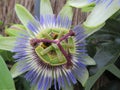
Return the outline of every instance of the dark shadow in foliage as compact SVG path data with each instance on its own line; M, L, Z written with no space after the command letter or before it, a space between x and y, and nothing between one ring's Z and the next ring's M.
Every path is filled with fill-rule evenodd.
M30 83L22 76L20 76L16 78L15 81L16 90L30 90Z
M109 81L109 82L103 86L98 89L100 90L120 90L120 79L115 76L109 72L107 71L106 70L105 75L108 77Z

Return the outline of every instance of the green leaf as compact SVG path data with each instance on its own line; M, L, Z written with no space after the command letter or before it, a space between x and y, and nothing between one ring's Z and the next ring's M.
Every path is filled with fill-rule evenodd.
M15 24L10 27L5 29L5 33L10 36L17 36L21 34L25 34L25 27L23 25L19 24Z
M120 79L120 69L118 69L115 65L111 64L111 65L107 67L107 70L111 72L113 74Z
M85 86L85 90L91 90L92 87L99 78L105 71L106 70L110 71L110 72L119 78L120 78L120 71L115 65L111 64L110 64L106 66L97 71L97 73L89 78Z
M36 20L34 18L25 7L21 6L23 5L16 4L15 6L15 10L18 17L27 30L30 35L32 36L33 34L27 27L28 23L30 22L34 22Z
M73 7L77 8L81 8L89 6L90 5L94 3L89 3L88 0L68 0L67 4Z
M87 81L85 86L85 90L91 90L91 89L94 84L103 73L105 71L105 67L101 69L96 73L96 74L90 77Z
M116 61L120 54L120 51L117 49L120 49L120 48L117 48L119 47L115 44L107 46L104 46L98 50L95 56L94 57L95 63L96 61L97 66L90 69L90 72L93 74L95 74L98 70L106 65L110 62L112 61L110 60L112 60Z
M5 50L12 51L15 45L16 38L14 37L0 37L0 48L1 50Z
M120 55L120 26L119 28L120 22L118 21L113 19L109 19L108 21L107 19L106 25L99 31L94 34L90 37L89 36L89 41L87 41L92 43L93 42L95 43L91 46L93 46L97 48L97 51L94 57L95 63L96 61L97 66L90 69L90 72L94 74L97 71L101 68L108 64L115 63L115 62L118 58ZM90 50L89 52L91 52Z
M17 65L18 67L18 63L15 63L12 67L10 71L12 75L13 78L15 78L19 76L29 70L23 71L20 70L24 67L25 67L23 62L23 67L21 64L21 68L19 67L18 69Z
M9 71L4 61L0 55L0 90L15 90L15 88L13 80Z
M68 17L70 21L71 19L72 21L73 13L72 7L67 4L65 5L64 6L60 12L59 12L58 16L62 16L60 17L64 18Z
M44 16L45 15L53 15L53 12L50 1L48 0L41 0L40 5L40 15Z
M109 18L120 9L119 0L113 0L111 4L109 5L108 6L109 1L110 0L106 1L105 3L100 3L96 5L94 9L93 9L91 13L87 18L87 19L84 23L85 26L89 28L93 28L98 26L104 23L105 23L105 21Z

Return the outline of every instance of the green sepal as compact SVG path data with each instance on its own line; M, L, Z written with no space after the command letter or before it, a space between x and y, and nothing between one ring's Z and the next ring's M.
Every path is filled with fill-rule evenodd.
M88 65L96 65L95 61L94 60L94 59L89 56L84 56L84 60L82 62L83 64Z
M2 57L0 55L0 90L15 90L15 86L11 75Z
M25 30L26 30L24 26L20 24L15 24L10 27L8 28L5 28L5 33L10 36L19 36L21 34L25 34Z
M53 12L50 1L48 0L41 0L40 5L40 15L44 16L49 15L53 15Z
M36 20L34 18L25 7L21 6L23 5L16 4L15 6L15 10L18 17L22 23L23 24L30 35L33 36L33 34L27 27L29 22L34 22Z
M16 39L15 37L0 37L0 49L3 50L12 51L15 45Z
M102 28L105 24L105 23L102 24L98 26L92 27L86 26L84 23L83 26L84 30L85 28L85 32L83 32L87 35L86 36L85 38L89 37L91 35Z
M86 7L93 4L94 3L89 3L88 0L68 0L67 4L73 7L77 8L81 8Z
M85 26L89 27L93 28L91 27L96 27L102 25L104 22L105 24L105 21L109 18L120 9L119 0L114 0L109 4L110 1L109 0L104 3L98 3L94 8L90 14L87 18L85 22L84 23Z
M89 74L87 68L85 68L80 71L81 73L81 75L77 77L77 79L82 85L84 87L89 77Z
M21 69L16 66L18 66L18 63L15 63L12 67L10 71L13 79L14 78L15 78L28 71L29 70L27 70L23 72L19 70ZM21 68L23 67L21 64Z
M67 19L72 20L73 15L73 11L72 7L67 4L66 3L60 12L59 12L58 16L60 16L64 19L65 18L69 18Z

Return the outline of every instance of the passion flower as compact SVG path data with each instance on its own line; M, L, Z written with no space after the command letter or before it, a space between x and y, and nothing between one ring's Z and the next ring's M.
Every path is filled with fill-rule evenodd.
M30 34L27 32L21 34L17 37L16 44L13 50L16 54L14 56L18 63L17 65L17 69L21 72L25 72L25 78L29 81L30 81L33 86L37 88L37 90L48 90L53 84L55 89L56 90L60 90L61 88L64 90L72 89L73 85L77 83L77 81L81 82L82 85L84 85L88 77L88 73L85 62L90 62L84 57L88 57L88 55L85 46L85 42L84 38L87 36L84 33L84 29L80 26L78 25L73 28L71 28L71 21L68 17L64 17L52 15L46 15L42 16L41 14L40 19L37 18L33 20L35 21L28 21L27 26L28 30L33 34ZM19 5L20 7L24 8L23 6Z

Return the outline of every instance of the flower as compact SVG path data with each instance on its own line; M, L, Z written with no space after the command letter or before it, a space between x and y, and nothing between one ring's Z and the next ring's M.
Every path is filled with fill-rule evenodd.
M84 38L86 37L86 34L84 34L84 29L80 26L78 25L73 28L71 28L71 19L70 21L68 17L61 17L59 14L57 17L54 15L48 15L41 15L40 18L35 18L32 22L30 19L27 23L27 27L29 31L28 33L27 31L23 34L21 34L17 37L16 44L13 50L16 54L14 56L18 64L17 63L17 68L20 72L24 72L25 74L25 78L32 83L30 84L34 86L39 90L48 90L52 85L53 83L55 90L60 90L61 88L64 90L68 90L68 88L72 88L73 85L77 83L77 80L82 83L83 86L88 78L88 70L87 70L85 62L90 62L85 58L89 56L88 55L85 46L85 42ZM23 6L20 7L24 8Z

